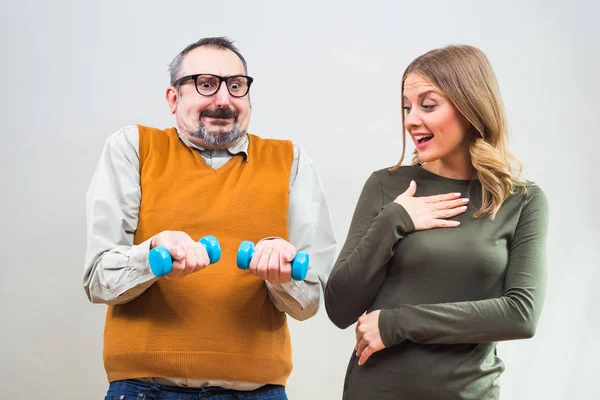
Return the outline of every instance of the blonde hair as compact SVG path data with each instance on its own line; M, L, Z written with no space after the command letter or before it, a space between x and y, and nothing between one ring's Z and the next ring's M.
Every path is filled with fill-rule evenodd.
M482 187L481 208L474 213L475 218L488 213L493 219L504 201L517 186L525 186L525 181L519 178L522 168L522 163L507 150L507 125L504 108L495 74L488 59L483 52L474 47L466 45L453 45L430 51L416 58L405 70L402 80L402 93L404 93L404 82L409 74L417 73L441 90L454 106L469 122L471 135L470 154L472 163ZM402 116L403 146L401 160L389 170L394 171L400 167L405 155L406 131L404 124L404 112ZM413 166L419 162L416 149L413 160Z

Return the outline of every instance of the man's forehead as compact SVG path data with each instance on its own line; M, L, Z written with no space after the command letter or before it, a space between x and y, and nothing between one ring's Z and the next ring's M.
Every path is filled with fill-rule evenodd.
M191 51L184 57L182 64L182 68L185 75L200 73L205 73L226 76L240 74L244 74L244 67L240 58L232 51L228 49L224 49L206 46L202 46Z

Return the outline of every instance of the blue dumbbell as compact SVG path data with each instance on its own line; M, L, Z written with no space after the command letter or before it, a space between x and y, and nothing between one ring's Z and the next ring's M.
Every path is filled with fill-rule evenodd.
M299 251L291 262L292 272L292 278L295 280L300 281L304 280L307 274L309 263L309 256L307 253ZM239 247L237 255L237 265L239 269L246 270L248 269L251 260L255 252L255 247L253 242L249 241L243 241Z
M160 246L152 249L149 254L149 262L152 273L158 277L168 275L172 270L172 263L173 263L171 255L167 248ZM211 265L219 261L221 256L221 249L218 241L214 236L210 235L202 238L198 241L206 248Z

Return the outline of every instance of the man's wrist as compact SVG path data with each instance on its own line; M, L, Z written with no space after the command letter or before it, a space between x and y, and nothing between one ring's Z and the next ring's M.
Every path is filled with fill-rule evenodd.
M273 240L278 239L284 240L284 239L280 237L270 236L272 237L267 237L260 240L259 243L263 241L269 240Z

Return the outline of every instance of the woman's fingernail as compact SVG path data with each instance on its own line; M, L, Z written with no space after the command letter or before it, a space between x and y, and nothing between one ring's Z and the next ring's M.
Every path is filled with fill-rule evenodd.
M412 180L411 179L410 186L414 186L415 184L415 182L416 181Z
M469 199L467 198L463 198L462 201L464 203L468 203L469 201Z
M463 210L463 211L467 209L467 206L461 206L460 209Z

